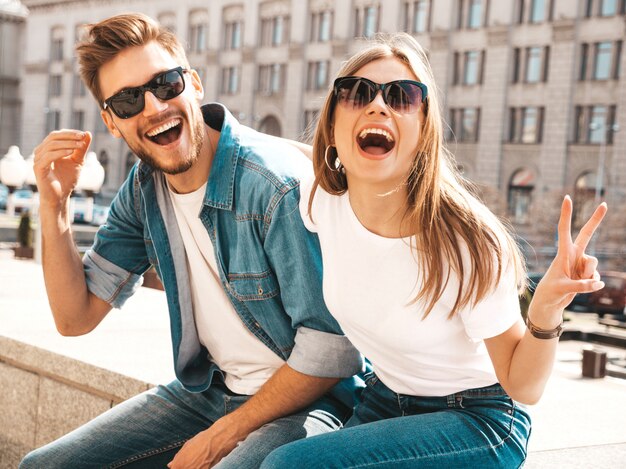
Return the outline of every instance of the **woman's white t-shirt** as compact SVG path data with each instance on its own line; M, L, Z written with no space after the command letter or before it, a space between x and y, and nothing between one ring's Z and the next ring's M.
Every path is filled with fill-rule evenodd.
M451 319L447 319L457 296L458 278L453 272L442 296L428 316L424 319L425 302L413 303L420 284L416 253L411 249L409 238L385 238L368 231L359 221L351 207L348 194L334 197L318 186L311 209L313 220L307 215L312 180L302 182L300 208L302 218L307 228L319 236L323 259L323 291L327 306L355 347L370 360L377 375L388 387L397 393L420 396L442 396L468 389L482 387L496 383L497 379L483 339L499 335L521 318L515 279L511 269L506 271L495 290L473 308L466 307Z

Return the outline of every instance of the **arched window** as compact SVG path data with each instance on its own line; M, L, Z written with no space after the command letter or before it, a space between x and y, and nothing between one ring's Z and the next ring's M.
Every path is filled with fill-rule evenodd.
M175 13L171 12L163 12L158 15L158 22L172 33L176 34L176 17Z
M532 199L532 193L534 189L536 181L536 175L530 168L519 168L513 175L509 183L508 192L508 212L512 222L518 224L525 224L530 222L529 211Z
M279 122L277 118L271 115L269 115L262 120L259 127L260 132L279 137L281 136L281 127Z

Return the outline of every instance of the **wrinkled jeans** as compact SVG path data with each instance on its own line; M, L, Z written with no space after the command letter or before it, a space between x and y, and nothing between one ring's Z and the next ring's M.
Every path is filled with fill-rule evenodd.
M36 469L131 468L164 468L186 441L247 401L249 396L234 394L228 390L219 374L215 374L210 388L203 393L192 393L184 389L178 380L166 386L159 386L123 402L84 425L59 439L28 454L20 464L20 469ZM330 397L325 397L306 410L267 424L252 433L215 467L219 469L235 469L258 468L265 457L275 448L298 439L320 434L338 429L350 414L350 410Z
M262 469L293 468L322 469L342 468L415 468L443 469L476 467L481 468L516 468L522 465L526 457L527 443L531 428L530 418L524 408L512 400L498 384L478 389L472 389L442 397L421 397L398 394L386 387L375 374L369 374L365 389L352 417L340 431L288 444L272 452L262 465Z

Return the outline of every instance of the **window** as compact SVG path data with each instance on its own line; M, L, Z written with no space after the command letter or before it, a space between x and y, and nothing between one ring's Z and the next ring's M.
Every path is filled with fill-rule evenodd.
M73 96L78 97L85 96L86 94L86 87L84 83L78 74L77 74L73 76Z
M51 32L50 41L50 61L62 61L63 59L64 38L65 32L63 27L59 26L52 28Z
M509 125L508 142L513 143L535 144L541 143L543 131L544 111L544 107L523 107L521 108L510 108L509 117Z
M542 136L541 128L542 126L543 108L531 107L522 108L522 114L521 143L540 143Z
M284 70L284 64L270 64L268 65L260 65L258 71L258 78L257 87L259 92L268 95L278 94L282 90L282 86Z
M548 80L549 60L550 50L549 46L543 47L539 46L524 48L515 48L513 52L512 71L511 75L512 79L512 83L518 83L523 76L523 82L530 83L546 82Z
M542 47L531 47L527 49L525 82L532 83L539 82L541 78L542 72Z
M190 31L189 36L190 50L193 52L202 52L206 50L207 46L207 39L208 25L204 23L199 23L195 24L190 24Z
M483 74L485 59L485 51L468 51L461 53L457 52L454 56L453 84L471 85L482 84L483 82Z
M476 29L482 27L482 0L469 0L469 10L467 18L467 29Z
M46 118L46 132L47 134L55 130L60 129L61 125L60 121L61 119L60 110L48 110Z
M52 43L51 44L51 61L58 61L63 60L63 39L53 39Z
M329 61L316 61L314 62L309 62L308 66L307 83L307 90L319 90L324 89L328 86L329 74Z
M405 2L404 9L405 26L404 31L411 33L423 33L429 31L430 27L430 0L418 0L416 1L409 1Z
M536 182L536 177L533 171L527 168L521 168L514 173L509 183L507 204L508 208L508 212L512 222L518 224L525 224L530 222L529 216L533 190Z
M584 43L581 46L581 63L580 67L579 80L589 80L587 79L600 80L619 79L620 75L620 67L622 44L622 40L614 42L605 41L592 44Z
M224 46L226 50L235 50L241 48L242 22L237 21L224 24Z
M530 17L529 20L532 23L539 23L545 21L546 17L546 9L545 0L532 0L531 3Z
M333 16L333 12L329 10L313 13L311 14L311 21L310 42L326 42L332 39Z
M239 89L239 67L235 66L230 67L226 67L222 69L221 93L233 95L238 93Z
M612 42L601 42L595 44L593 80L604 80L610 78L611 74L612 48Z
M450 111L451 115L450 124L451 129L459 142L478 142L479 132L480 108L457 108Z
M617 14L617 0L601 0L600 5L600 16L606 17L607 16L613 16Z
M62 75L51 75L49 83L49 97L56 97L61 96L62 90Z
M355 37L360 37L371 38L378 31L379 25L380 6L367 6L363 7L357 8L355 12L355 29L354 33Z
M73 129L77 129L79 130L84 129L84 112L82 111L73 111L72 116L72 123L71 125Z
M289 20L289 16L276 16L268 18L261 18L261 27L260 31L261 35L259 43L263 46L268 46L275 47L286 43L288 39Z
M615 122L616 114L616 105L592 105L590 106L576 106L575 111L575 131L574 140L576 143L589 144L612 144L617 127Z

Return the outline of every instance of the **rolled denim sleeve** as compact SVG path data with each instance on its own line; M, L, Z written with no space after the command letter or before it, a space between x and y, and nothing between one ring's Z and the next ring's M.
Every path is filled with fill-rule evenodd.
M88 250L83 258L83 265L85 272L85 277L89 291L115 308L121 308L127 299L140 287L143 282L143 276L129 272L119 267L96 253L92 250Z
M271 214L271 219L265 240L265 249L280 286L281 298L284 307L296 331L295 344L287 363L295 370L311 376L341 378L349 377L363 370L363 358L343 334L339 325L327 309L323 298L322 285L322 259L317 235L308 231L303 224L298 207L299 197L299 185L281 195Z
M320 377L331 378L346 378L362 371L363 365L362 357L346 336L317 330L301 326L297 331L295 338L295 346L287 362L291 368L304 374Z

